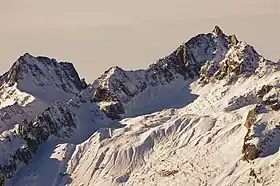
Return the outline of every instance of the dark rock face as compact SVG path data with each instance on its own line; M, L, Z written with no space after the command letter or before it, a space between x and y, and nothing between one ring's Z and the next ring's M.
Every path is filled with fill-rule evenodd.
M94 96L94 101L96 102L100 102L105 101L112 102L111 104L107 105L100 109L108 116L106 117L108 117L115 120L116 119L118 120L122 118L120 116L125 113L125 110L123 106L116 96L111 93L108 89L101 88L97 88L95 91Z
M100 110L103 111L107 116L108 117L114 120L119 120L121 119L121 115L125 113L125 110L123 106L120 102L116 102L114 103L104 107L104 108Z
M219 26L215 26L215 29L214 27L213 33L217 34L215 35L223 36L224 34L222 30L221 30Z
M256 120L257 109L255 107L252 111L251 109L248 114L245 122L245 126L247 129L247 133L244 138L244 142L242 150L243 156L243 160L252 160L258 158L260 153L257 147L253 144L249 144L246 142L252 139L250 135L252 129L251 129L254 124L254 123Z
M56 103L55 107L50 107L35 119L32 124L22 126L24 130L23 129L22 135L24 134L28 134L34 136L46 136L36 133L39 131L46 134L53 135L60 138L67 137L69 137L74 128L76 127L74 119L75 117L70 110L69 110L67 105L61 102L60 103ZM63 128L65 131L61 134ZM42 141L40 139L36 141Z
M242 153L244 154L243 156L243 160L247 160L245 161L257 159L260 155L260 151L259 150L255 145L249 144L244 144L243 147ZM249 140L247 139L245 138L245 140Z
M87 85L84 79L82 81L80 78L72 63L65 62L61 62L60 64L66 75L70 80L72 80L73 83L78 90L82 90L86 88L87 86Z
M268 92L269 94L269 91L274 87L271 85L264 85L257 93L257 97L259 98L263 98Z
M109 101L117 101L117 97L116 99L115 95L111 94L111 92L107 89L101 88L97 88L99 89L96 89L94 97L95 97L96 101L100 102L104 100Z
M14 83L18 81L18 76L20 75L18 75L20 71L20 62L18 61L14 63L9 71L2 76L1 77L0 82L2 86L3 83L7 83L10 86L14 85Z
M0 122L0 133L2 133L4 131L8 130L12 128L18 123L22 122L22 120L23 118L28 119L30 118L30 116L24 109L24 108L16 103L10 106L5 107L1 109L0 110L0 117L1 115Z
M62 103L57 103L55 107L50 107L33 121L31 122L24 121L23 123L19 125L18 131L13 133L10 139L18 138L24 141L26 143L17 149L14 154L10 154L10 160L5 164L0 165L0 183L4 183L4 180L11 178L15 172L21 164L27 164L31 162L32 157L37 151L40 145L45 141L52 135L58 138L62 138L69 137L76 127L75 122L75 115L69 110L65 104L61 102ZM13 144L13 141L8 142Z
M225 59L217 63L210 62L205 64L207 65L202 67L203 71L202 72L200 81L204 84L213 81L218 80L227 79L228 83L232 83L236 81L240 77L248 77L254 74L259 66L260 61L261 57L255 50L252 46L250 46L243 42L239 42L235 36L231 36L231 51L227 55Z

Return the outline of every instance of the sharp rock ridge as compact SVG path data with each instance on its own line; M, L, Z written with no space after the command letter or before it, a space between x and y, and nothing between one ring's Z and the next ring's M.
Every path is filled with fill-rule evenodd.
M64 142L68 140L83 136L88 137L95 132L90 138L70 153L69 157L64 157L62 162L69 162L67 171L60 173L54 181L61 182L68 178L68 173L73 178L81 176L76 172L81 169L90 171L94 182L122 183L139 179L147 174L140 174L140 177L134 172L140 165L148 170L153 171L148 163L155 161L160 165L164 165L169 157L178 165L169 170L155 171L154 175L159 175L164 177L181 175L180 165L191 175L181 177L196 178L197 172L190 172L197 168L204 171L209 169L200 162L219 159L214 166L209 164L210 168L214 171L213 175L205 176L210 180L217 179L222 181L215 176L220 175L229 167L225 167L231 159L220 152L228 148L228 144L224 144L225 139L230 140L229 144L242 146L239 142L243 140L243 159L247 161L269 155L276 150L267 148L278 141L279 127L278 121L279 114L274 118L279 108L279 81L269 86L247 91L246 79L252 86L261 79L260 83L266 85L267 81L264 76L278 70L278 64L265 59L255 51L253 47L244 42L238 40L235 35L227 36L217 25L211 33L197 35L180 46L169 55L157 61L146 69L131 71L125 70L119 67L112 67L90 85L86 87L86 83L78 77L71 63L59 63L55 60L44 57L34 57L30 54L26 54L19 58L10 71L0 78L3 82L13 84L22 84L27 78L26 74L37 77L27 81L37 83L37 78L45 84L38 89L54 85L46 83L45 79L49 77L57 78L54 82L64 82L63 78L67 78L78 94L67 101L59 101L52 104L34 119L22 122L11 129L6 131L1 135L0 149L7 154L0 155L0 185L6 180L11 178L24 163L29 164L43 142L47 142L49 138L54 138ZM245 137L238 133L240 125L244 120L248 131ZM246 106L258 105L247 115L247 119L243 117ZM199 90L194 93L189 90L193 83L198 83ZM193 179L196 185L208 183L207 180ZM272 119L268 121L258 122L263 115ZM229 154L235 158L240 157L241 152ZM179 92L189 100L181 101ZM46 69L55 69L53 74L48 74ZM164 161L156 156L163 155L167 157ZM183 154L180 158L188 160L176 162L178 157ZM152 149L161 148L160 155ZM126 124L124 128L114 130L122 124ZM203 156L205 148L210 156ZM180 104L171 105L176 99ZM2 111L14 110L15 106ZM215 150L210 146L218 143ZM208 88L206 93L202 91L204 87ZM123 162L127 165L130 169L125 169ZM241 94L235 90L240 87ZM199 152L188 153L195 149ZM235 142L234 134L239 138ZM64 89L59 84L54 86ZM125 175L119 170L126 170ZM29 69L35 69L35 74ZM88 157L93 163L89 164ZM14 112L21 115L23 112ZM74 186L78 179L73 181ZM125 119L120 122L115 120ZM161 149L169 149L167 152ZM39 176L31 179L39 179ZM74 81L79 82L77 86ZM140 116L135 118L128 117Z

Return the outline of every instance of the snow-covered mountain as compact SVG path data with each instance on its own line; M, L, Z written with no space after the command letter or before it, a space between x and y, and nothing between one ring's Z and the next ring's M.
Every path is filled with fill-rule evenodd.
M0 77L0 107L1 121L0 132L11 128L16 124L20 122L24 119L30 120L42 112L51 104L57 101L67 101L77 94L82 90L86 88L86 85L84 81L80 80L79 76L71 63L64 62L58 63L55 59L51 59L44 57L34 57L27 53L18 59L7 73Z
M280 181L280 158L279 154L280 138L279 118L280 100L280 63L268 60L256 52L254 48L243 41L239 41L235 35L227 36L217 25L212 32L207 34L199 34L180 46L173 52L145 69L133 71L129 71L116 67L112 67L90 85L86 86L85 82L81 80L72 65L68 63L60 63L44 57L36 57L26 54L17 61L9 72L1 76L1 108L0 113L2 117L0 124L5 127L1 130L0 148L2 153L0 159L0 181L6 185L81 185L256 185L278 185Z
M51 59L44 57L34 57L27 53L18 59L7 73L0 77L0 126L2 150L1 163L10 161L11 157L16 150L23 147L21 142L24 137L22 135L20 140L18 140L18 134L14 134L16 130L18 133L18 124L24 123L25 124L33 120L39 114L43 113L51 105L58 101L64 102L68 101L73 97L79 94L87 86L84 81L80 79L75 69L71 63L62 62L58 63L55 59ZM6 173L10 174L8 170L4 167L0 167L0 174ZM14 143L13 138L16 138L19 143ZM11 143L9 144L5 143L7 139ZM16 167L8 168L16 170ZM63 108L61 105L60 109Z
M189 96L179 96L183 94L187 95L191 93L188 89L190 83L200 76L200 69L208 62L218 63L224 59L231 46L233 45L233 36L225 36L218 26L216 27L212 33L198 35L192 38L187 42L183 44L168 56L158 61L145 70L129 71L124 70L119 67L112 67L93 83L93 86L96 90L95 96L99 102L101 108L109 113L109 117L113 114L117 114L112 117L117 118L151 113L166 108L182 107L190 101Z
M55 59L50 59L46 57L34 57L27 53L26 53L17 60L13 65L10 70L1 77L1 107L12 104L16 102L21 105L25 106L30 103L36 99L47 104L52 103L58 100L66 101L68 100L85 88L85 84L79 77L75 69L71 63L63 62L58 63Z

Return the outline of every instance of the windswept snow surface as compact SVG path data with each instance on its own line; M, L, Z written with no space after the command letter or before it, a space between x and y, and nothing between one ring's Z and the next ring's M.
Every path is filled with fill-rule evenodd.
M96 185L253 185L280 185L280 175L279 136L273 145L278 148L278 152L249 162L242 160L242 148L244 137L247 131L244 125L248 111L255 104L250 101L234 110L229 112L224 109L231 103L233 99L254 87L260 87L270 82L274 82L280 75L278 72L260 79L253 77L235 84L226 86L222 83L216 84L210 84L202 88L195 83L191 84L191 91L199 96L194 102L181 109L168 109L155 113L134 118L127 118L119 122L126 126L118 129L101 129L84 142L75 146L71 144L61 144L51 153L47 153L43 156L38 155L40 159L36 159L11 180L6 185L53 185L71 185L75 186ZM55 170L52 174L51 179L47 179L47 170ZM43 163L52 160L56 156L55 165ZM275 114L270 116L275 118Z
M240 41L234 36L226 36L217 26L212 33L198 35L179 47L175 52L151 65L147 70L126 71L118 67L111 68L107 71L91 85L70 100L57 102L50 106L43 114L47 119L35 118L29 127L36 137L42 127L48 138L40 145L28 164L19 163L20 167L11 178L4 181L6 186L54 186L137 185L184 185L191 186L195 185L248 186L264 185L279 186L280 180L280 126L279 122L280 114L280 78L279 63L275 63L264 58L256 52L252 46ZM0 150L5 154L0 156L1 163L9 161L9 153L13 153L19 148L23 148L27 145L25 141L18 137L19 124L14 127L6 127L1 136ZM12 126L22 116L30 112L15 112L14 117L7 126ZM31 129L39 124L38 131ZM6 113L1 113L5 118L9 118ZM4 107L8 110L12 108Z
M72 64L68 63L58 62L54 59L50 59L45 57L34 57L30 54L26 53L15 62L9 71L2 76L0 76L0 132L12 129L15 125L20 123L24 120L30 121L45 110L49 106L53 104L57 101L61 101L65 102L68 101L79 93L84 88L79 77Z

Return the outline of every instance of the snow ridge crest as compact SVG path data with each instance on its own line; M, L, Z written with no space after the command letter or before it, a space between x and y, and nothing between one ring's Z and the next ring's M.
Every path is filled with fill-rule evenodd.
M23 104L19 106L15 104L10 107L0 111L9 123L8 129L1 135L0 150L4 148L6 154L0 156L0 186L8 179L12 178L20 166L33 162L32 158L42 144L51 139L57 139L68 142L86 134L100 134L110 138L130 136L137 130L136 138L142 143L134 148L128 146L134 143L119 144L120 151L116 152L114 148L109 148L108 153L116 154L119 158L115 158L114 167L123 166L123 157L127 156L131 160L141 154L135 161L144 158L146 147L153 148L160 143L160 139L164 139L173 135L178 139L178 147L188 147L187 141L195 143L193 147L203 144L215 143L215 136L222 134L216 126L223 126L225 119L213 114L216 110L224 115L250 105L256 103L260 103L248 118L248 132L244 140L243 151L245 158L251 160L269 154L262 149L271 144L267 140L254 144L252 140L259 141L258 131L266 122L265 120L260 127L255 118L261 118L265 113L268 117L279 110L279 92L278 86L264 87L257 96L252 91L242 96L236 96L231 86L237 85L238 80L242 79L247 80L256 74L255 78L262 77L269 72L279 69L279 65L264 58L255 51L253 47L244 42L238 40L235 35L226 35L217 25L211 33L197 35L181 45L169 55L152 64L146 69L131 71L125 70L118 67L112 67L108 70L89 87L84 83L71 63L61 62L45 57L35 57L28 53L21 56L7 73L0 77L0 91L14 86L18 89L42 100L47 97L46 92L53 96L48 100L44 99L47 108L30 120L18 121L30 113ZM233 125L235 121L241 122L242 114L234 116L228 124L234 129L227 132L229 136L234 133L237 126ZM275 134L279 134L279 126L275 121L270 121L272 130L268 134L274 135L269 140L276 139ZM192 82L202 89L209 84L207 93L199 90L193 94L191 88ZM118 131L114 129L136 119L132 125ZM207 139L195 141L190 139L194 137L197 139L203 133L209 135ZM7 109L15 112L18 116L17 118L6 114ZM120 180L129 178L130 172L125 175L118 175ZM64 94L60 94L63 99L58 98L60 91L69 93L68 97ZM224 103L228 103L228 109L221 111ZM90 139L94 140L94 136L85 142L92 145ZM106 157L107 150L99 154ZM171 105L172 101L177 101L180 103ZM147 113L143 112L146 108L151 108ZM117 121L123 118L129 118L121 122ZM206 132L203 125L209 125ZM192 134L187 134L193 126ZM106 141L105 146L113 145ZM98 172L99 165L93 169ZM240 104L240 100L244 100L244 104ZM125 134L117 136L117 132ZM103 139L98 139L97 145ZM180 96L187 99L180 100ZM144 125L138 128L139 123ZM137 132L143 133L140 137ZM150 129L155 129L151 134ZM138 168L134 165L131 169ZM181 135L175 135L178 131ZM129 147L122 151L123 147ZM110 128L104 130L99 128ZM97 147L98 151L103 149ZM257 125L258 130L254 131ZM177 110L173 108L183 108ZM99 159L103 161L104 157ZM140 117L131 119L136 116Z

